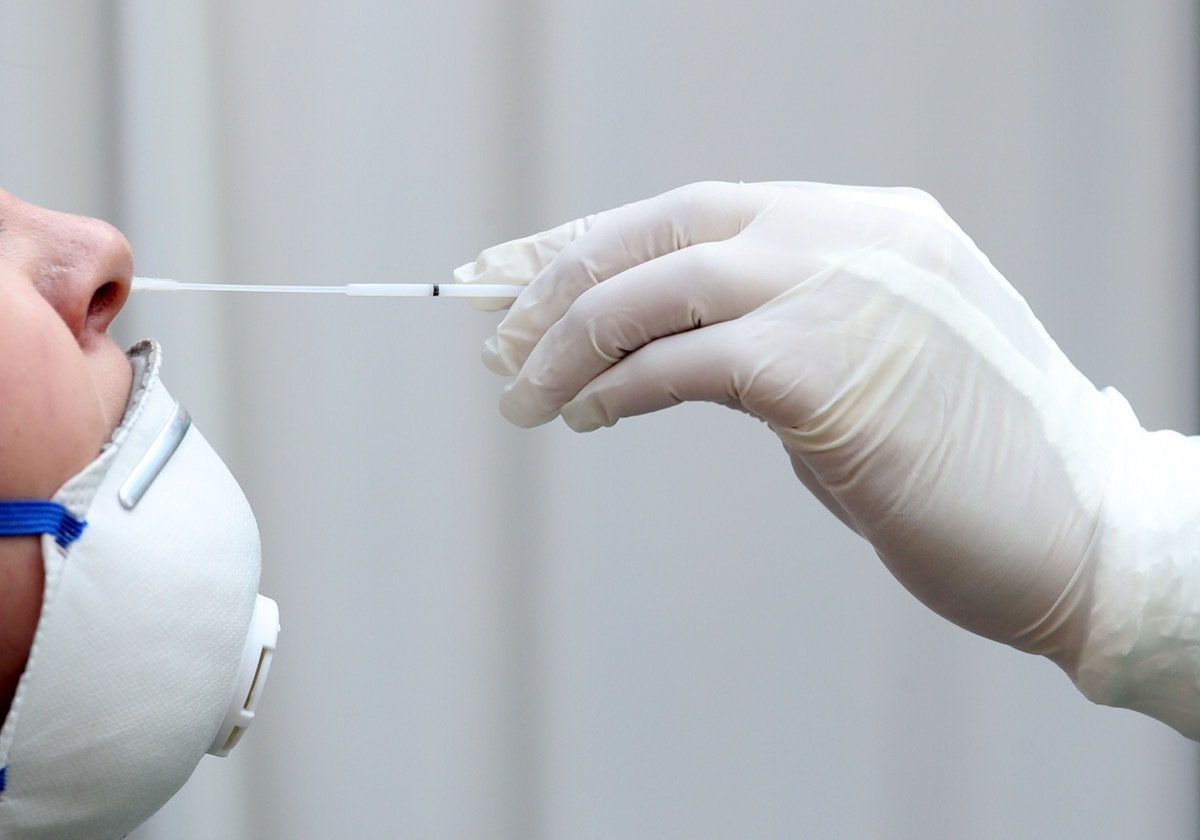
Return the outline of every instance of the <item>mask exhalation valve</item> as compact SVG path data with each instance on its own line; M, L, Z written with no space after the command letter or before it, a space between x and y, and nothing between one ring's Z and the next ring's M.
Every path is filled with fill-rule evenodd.
M273 600L258 593L248 632L230 705L213 741L208 750L209 754L222 757L227 756L253 721L259 700L270 669L280 630L278 606Z

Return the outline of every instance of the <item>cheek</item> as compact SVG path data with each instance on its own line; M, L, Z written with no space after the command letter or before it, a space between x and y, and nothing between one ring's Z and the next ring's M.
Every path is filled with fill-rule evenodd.
M40 613L44 583L44 574L40 541L35 537L10 537L0 541L0 716L6 715L26 663Z
M69 478L94 459L111 432L89 368L88 361L57 314L35 294L0 290L0 428L0 498L48 498Z

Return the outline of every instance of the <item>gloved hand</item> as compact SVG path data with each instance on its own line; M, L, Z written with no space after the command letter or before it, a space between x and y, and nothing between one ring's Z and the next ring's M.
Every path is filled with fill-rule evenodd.
M534 426L560 416L579 432L693 399L735 406L765 421L780 438L799 479L835 514L868 540L891 572L928 607L973 632L1055 660L1094 701L1137 708L1200 738L1200 453L1196 444L1172 432L1146 433L1119 393L1098 391L1064 356L1023 301L934 200L921 192L800 184L696 184L490 249L455 273L456 282L528 283L484 348L484 361L495 372L514 378L502 395L501 412L519 426Z

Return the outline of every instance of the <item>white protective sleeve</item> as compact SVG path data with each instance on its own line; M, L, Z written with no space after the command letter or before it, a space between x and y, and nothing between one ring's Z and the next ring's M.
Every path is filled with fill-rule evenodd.
M1118 393L1098 390L1065 358L1022 299L935 201L922 192L804 184L697 184L492 248L454 273L457 282L528 284L484 348L485 363L511 380L500 401L505 417L527 427L561 416L575 430L586 431L692 399L735 406L765 421L781 439L798 477L824 505L869 541L891 572L927 606L969 630L1056 661L1093 701L1140 710L1197 739L1200 731L1200 444L1172 432L1146 432Z

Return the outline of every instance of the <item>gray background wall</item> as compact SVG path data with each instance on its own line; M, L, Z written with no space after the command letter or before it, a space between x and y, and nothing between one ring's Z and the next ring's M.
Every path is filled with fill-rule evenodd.
M922 610L796 482L772 435L750 419L710 406L686 406L583 437L556 425L525 432L507 426L494 407L501 383L478 364L479 346L498 320L461 302L179 298L132 301L118 331L165 342L168 382L239 476L260 518L267 564L262 590L281 602L285 635L258 723L231 759L211 760L138 838L610 838L614 837L1183 838L1197 836L1196 747L1153 721L1087 704L1053 666L965 634ZM0 0L0 184L35 203L110 218L129 233L143 275L240 282L441 281L486 245L698 179L799 179L923 187L934 193L1022 293L1084 373L1127 394L1147 426L1197 431L1197 10L1190 1L915 2L455 0L439 3Z

